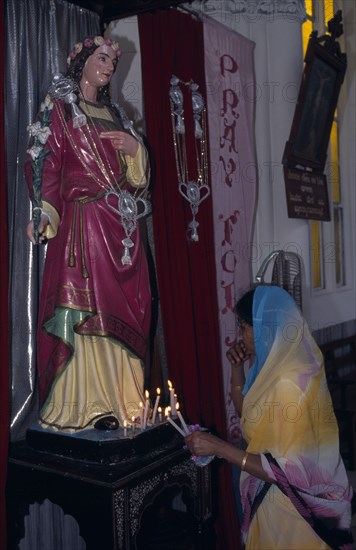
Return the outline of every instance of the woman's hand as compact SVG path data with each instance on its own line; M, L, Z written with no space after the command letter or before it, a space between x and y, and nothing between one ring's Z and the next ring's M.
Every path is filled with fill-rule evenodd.
M192 454L198 456L202 456L217 455L219 447L224 443L222 440L215 436L205 432L196 431L189 435L185 438L185 442Z
M196 431L189 435L184 439L191 453L197 456L216 456L240 467L241 467L245 456L247 458L244 462L244 464L246 471L254 476L266 481L272 481L262 467L261 456L258 454L248 453L247 457L245 451L228 442L208 433Z
M250 355L246 352L246 348L244 342L240 340L232 346L226 353L226 355L231 364L232 365L236 365L236 366L245 361L249 356Z
M115 150L121 152L134 158L137 153L139 145L136 139L131 135L121 131L109 131L100 133L100 138L105 139L111 140L111 143Z
M43 243L47 240L45 236L43 233L49 223L49 219L47 215L45 214L41 214L41 219L40 224L38 229L39 233L39 243ZM32 219L28 224L27 226L27 230L26 231L28 239L33 243L31 244L36 244L36 242L34 236L34 223Z
M231 396L237 413L241 418L244 397L242 391L245 384L245 376L243 362L250 356L243 341L239 340L227 351L226 355L231 364Z

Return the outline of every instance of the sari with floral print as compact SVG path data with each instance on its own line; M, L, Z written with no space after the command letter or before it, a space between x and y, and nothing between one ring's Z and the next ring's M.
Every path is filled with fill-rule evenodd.
M326 381L322 356L297 306L289 294L278 287L262 286L256 288L253 306L253 320L256 361L249 371L246 379L242 417L242 430L248 445L247 452L261 454L263 468L270 478L270 483L262 481L243 471L240 484L244 514L242 529L245 548L253 550L275 549L292 550L335 549L352 550L352 538L350 533L352 489L349 484L345 468L340 456L338 429Z

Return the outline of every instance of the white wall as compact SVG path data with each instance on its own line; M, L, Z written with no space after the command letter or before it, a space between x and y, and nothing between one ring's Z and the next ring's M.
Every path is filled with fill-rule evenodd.
M141 60L137 19L136 15L125 19L110 22L106 34L119 42L123 53L112 81L111 91L113 99L119 102L125 109L129 117L134 123L136 129L141 131L143 127L143 98L141 68Z

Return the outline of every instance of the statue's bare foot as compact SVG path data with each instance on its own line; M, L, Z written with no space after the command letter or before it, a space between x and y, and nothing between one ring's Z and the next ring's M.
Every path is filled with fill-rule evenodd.
M119 422L116 417L112 416L107 416L101 418L95 422L94 427L96 429L105 431L106 430L114 430L118 429L119 425Z

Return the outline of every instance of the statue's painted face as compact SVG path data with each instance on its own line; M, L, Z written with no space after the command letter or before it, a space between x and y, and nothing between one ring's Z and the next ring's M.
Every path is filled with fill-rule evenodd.
M109 83L116 68L117 60L116 52L109 46L104 44L96 49L93 54L89 56L85 63L80 84L83 91L88 86L98 88L106 85Z

